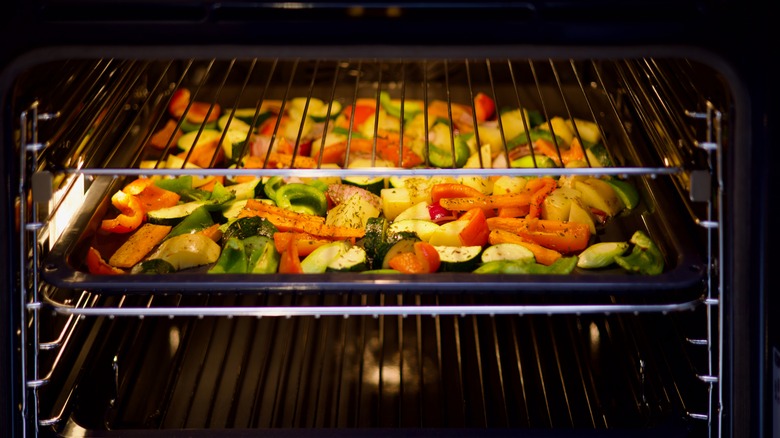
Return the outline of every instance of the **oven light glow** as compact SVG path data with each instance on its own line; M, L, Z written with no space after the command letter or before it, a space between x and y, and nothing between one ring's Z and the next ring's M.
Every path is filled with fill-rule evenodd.
M589 326L589 330L590 346L591 352L595 357L599 351L600 341L600 332L598 327L595 322L591 322Z
M179 347L181 339L180 329L176 326L172 326L169 332L169 343L170 351L169 349L170 357L174 357Z
M54 193L49 203L49 211L55 211L49 221L49 247L52 248L69 224L83 204L85 199L85 183L83 174L79 174L71 176L71 180L61 185L61 188Z
M312 3L292 2L284 2L282 3L278 3L274 4L274 8L291 9L308 9L312 8Z

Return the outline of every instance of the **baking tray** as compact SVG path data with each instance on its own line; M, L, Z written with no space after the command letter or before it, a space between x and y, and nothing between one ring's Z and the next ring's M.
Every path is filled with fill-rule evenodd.
M629 215L614 218L597 238L604 241L625 240L637 229L647 230L665 255L665 272L654 276L627 273L621 269L587 270L576 268L570 275L524 275L455 273L441 273L418 275L348 273L304 274L207 274L207 267L194 268L173 273L113 276L89 274L84 265L86 250L93 244L99 225L110 205L109 194L119 187L117 178L104 177L95 179L87 193L82 207L49 253L45 256L41 271L42 279L53 286L70 289L85 289L108 294L178 294L282 292L313 293L386 292L505 294L527 294L531 296L628 296L649 298L667 294L681 301L700 298L707 272L700 245L694 241L693 225L689 218L677 215L683 210L669 202L672 196L654 196L652 209L643 202ZM662 178L644 180L652 190L661 190ZM673 196L672 187L664 187Z

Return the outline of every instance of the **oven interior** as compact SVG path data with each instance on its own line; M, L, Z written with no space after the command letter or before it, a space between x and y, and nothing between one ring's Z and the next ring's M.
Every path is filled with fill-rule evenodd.
M225 434L259 430L269 433L380 430L391 433L427 430L518 431L577 435L621 431L679 436L709 436L718 432L719 321L717 260L721 244L717 224L722 214L720 161L728 136L728 110L734 103L725 77L707 63L674 56L646 58L370 59L256 58L174 59L57 59L32 66L19 75L8 93L21 146L20 199L20 236L22 252L24 379L32 383L24 395L24 414L39 432L57 435L172 432L218 430ZM209 275L199 271L115 280L84 272L84 246L107 209L110 192L137 175L184 175L187 168L165 168L164 160L172 146L152 152L146 145L167 120L167 108L177 89L189 88L194 98L231 115L239 108L255 108L257 117L264 101L376 101L384 91L399 99L470 104L478 91L490 94L499 108L532 108L548 120L555 115L593 120L601 130L612 167L591 164L581 169L511 168L443 169L454 175L529 175L610 174L636 182L641 199L637 210L612 222L596 238L625 240L635 228L648 231L663 250L667 270L656 278L612 271L548 277L515 275L434 274L421 279L352 275ZM385 175L410 176L410 169L387 167ZM273 170L303 176L299 169L281 166ZM298 147L304 125L288 140ZM321 166L304 175L331 169Z

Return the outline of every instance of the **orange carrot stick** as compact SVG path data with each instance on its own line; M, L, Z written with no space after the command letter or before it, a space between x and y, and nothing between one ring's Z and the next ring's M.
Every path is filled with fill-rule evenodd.
M562 257L561 253L552 249L549 249L537 244L532 241L521 236L505 230L495 229L490 232L489 239L489 244L494 245L500 243L514 243L519 244L530 250L534 255L537 263L549 266L557 260Z

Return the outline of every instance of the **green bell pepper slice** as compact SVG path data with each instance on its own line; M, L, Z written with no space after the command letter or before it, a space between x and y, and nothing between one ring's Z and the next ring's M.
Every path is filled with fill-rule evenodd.
M208 273L245 273L247 270L247 259L243 242L235 237L230 237L224 244L219 258L213 267L209 269Z
M327 211L327 200L325 194L317 188L307 184L299 183L289 183L279 188L276 193L276 200L277 206L299 213L321 216L325 215Z
M278 189L285 185L283 177L279 176L274 176L269 179L264 185L263 189L267 197L272 200L276 201L276 197Z
M575 268L577 261L577 256L561 257L549 266L533 262L527 262L511 260L505 260L493 261L485 263L472 272L479 274L541 274L564 275L570 274Z
M662 273L664 268L664 259L660 250L645 232L638 230L633 235L629 241L634 245L631 253L625 256L616 256L614 260L617 264L628 272L649 275L657 275Z

